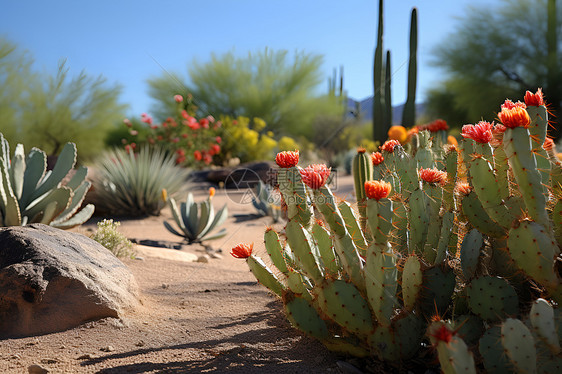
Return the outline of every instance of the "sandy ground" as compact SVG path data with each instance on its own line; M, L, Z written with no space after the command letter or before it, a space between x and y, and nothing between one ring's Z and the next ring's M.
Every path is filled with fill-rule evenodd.
M250 216L256 212L248 199L248 191L218 190L213 202L216 208L228 203L230 216L225 224L229 234L224 238L208 243L219 256L210 259L208 263L184 262L149 257L123 260L134 274L142 292L143 307L125 316L122 320L108 319L89 323L67 331L40 336L0 341L0 373L27 373L29 365L38 365L52 373L203 373L207 372L272 373L340 373L338 359L317 342L303 335L290 326L283 314L282 303L256 282L244 261L230 257L229 250L240 242L254 242L256 252L264 254L263 231L272 221L267 217L257 218ZM120 231L130 239L158 241L179 246L179 250L201 255L206 253L201 245L181 245L181 238L168 233L161 222L165 220L171 221L169 210L165 208L161 216L134 220L118 219L121 223ZM337 194L343 197L352 195L352 178L338 176ZM74 230L88 235L95 227L97 218ZM205 186L198 185L194 193L199 200L205 198L207 191Z

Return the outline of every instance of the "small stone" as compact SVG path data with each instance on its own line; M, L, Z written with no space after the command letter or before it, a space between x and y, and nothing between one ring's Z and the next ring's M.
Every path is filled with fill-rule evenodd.
M210 258L209 256L205 254L205 255L198 256L197 261L197 262L204 263L208 263Z
M135 256L134 259L136 260L143 261L145 260L144 257L139 256Z
M216 259L221 259L224 257L220 254L215 252L212 252L210 255L211 258Z
M21 356L19 354L15 354L13 355L9 358L14 359L19 359L17 360L21 359Z
M49 372L48 370L38 365L34 364L28 367L28 373L31 374L45 374Z
M76 359L81 360L87 360L92 359L95 357L91 354L84 354L80 356Z
M115 351L115 348L113 346L109 345L107 346L100 349L100 350L104 352L111 352Z
M135 345L135 346L140 347L144 346L145 344L145 342L141 340L142 341L137 342Z
M44 364L54 364L58 362L58 360L51 358L44 358L46 359L41 359L41 363Z
M169 284L164 283L160 286L164 289L168 289L169 288Z

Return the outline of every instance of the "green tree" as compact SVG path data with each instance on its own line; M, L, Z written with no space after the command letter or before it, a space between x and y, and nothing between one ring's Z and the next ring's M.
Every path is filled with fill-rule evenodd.
M26 148L35 147L40 148L50 155L57 155L67 141L75 142L78 148L78 154L81 159L91 158L102 149L108 132L123 118L126 107L118 102L120 87L116 85L109 85L104 77L93 78L82 72L72 78L63 61L59 65L58 73L54 76L32 72L32 61L27 54L19 52L15 46L8 42L0 42L0 101L0 129L12 144L19 142L24 144Z
M538 87L542 87L549 107L556 117L559 124L562 119L560 108L560 96L562 89L561 61L558 53L559 43L556 36L561 30L557 20L560 16L561 7L556 8L556 0L504 0L497 9L490 9L490 6L469 7L464 17L460 19L455 32L447 37L434 51L434 64L446 71L446 79L428 93L428 109L432 111L439 110L434 116L453 118L460 123L450 123L453 127L482 120L495 120L500 104L507 98L522 99L526 89L535 92ZM557 129L551 129L551 135L558 137L561 127L558 123ZM450 106L442 105L449 100Z
M310 136L312 132L312 122L320 114L332 113L341 115L341 106L335 105L333 98L328 95L317 95L317 89L322 80L320 69L322 62L322 56L296 52L291 62L287 51L273 51L266 49L262 52L250 53L245 57L236 57L232 51L219 56L213 54L210 61L204 64L194 61L188 70L190 79L190 84L183 83L180 75L167 73L160 77L153 78L148 81L150 88L149 93L158 103L154 113L164 113L170 95L190 92L193 96L195 104L203 114L226 115L233 117L243 116L251 118L260 117L267 123L267 130L294 135Z

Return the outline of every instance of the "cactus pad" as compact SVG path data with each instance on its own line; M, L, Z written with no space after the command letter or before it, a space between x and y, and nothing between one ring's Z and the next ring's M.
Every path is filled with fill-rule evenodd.
M485 320L490 321L497 321L508 315L512 315L517 314L519 309L518 304L519 300L515 289L505 280L501 278L489 276L483 276L473 280L467 288L468 302L471 311Z

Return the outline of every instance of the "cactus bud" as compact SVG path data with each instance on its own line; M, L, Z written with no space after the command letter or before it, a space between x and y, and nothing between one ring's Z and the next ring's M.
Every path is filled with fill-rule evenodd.
M275 160L278 166L282 168L289 168L293 167L297 165L299 161L299 151L297 150L295 151L284 151L277 154Z

